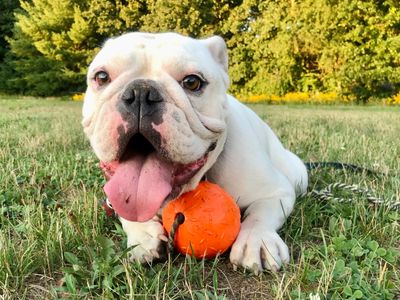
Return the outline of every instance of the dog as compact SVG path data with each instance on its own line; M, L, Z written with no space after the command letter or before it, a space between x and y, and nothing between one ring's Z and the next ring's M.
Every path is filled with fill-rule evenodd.
M131 252L131 257L142 263L153 261L161 256L166 238L165 232L158 216L164 204L183 193L194 189L203 178L220 186L236 199L242 213L241 229L231 249L229 258L235 270L239 266L258 272L265 270L276 271L290 259L288 247L277 232L291 212L297 195L306 191L308 180L307 171L303 163L296 155L284 148L269 126L251 110L227 93L229 85L227 48L223 39L217 36L201 39L195 39L174 33L160 33L154 34L133 32L107 40L88 68L87 87L84 101L82 125L107 179L104 189L126 232L128 246L137 245Z

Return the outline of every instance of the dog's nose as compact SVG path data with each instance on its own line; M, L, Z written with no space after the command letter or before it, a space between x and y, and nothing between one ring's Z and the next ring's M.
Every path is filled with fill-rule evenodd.
M150 80L137 79L129 83L125 88L120 98L127 107L134 105L132 104L147 105L152 105L163 101L163 98L160 93L157 87L157 82Z

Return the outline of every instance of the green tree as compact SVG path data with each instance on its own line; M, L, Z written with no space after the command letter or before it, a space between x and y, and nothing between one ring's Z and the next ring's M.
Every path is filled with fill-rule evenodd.
M346 0L337 2L334 7L336 28L330 28L329 33L331 37L329 52L324 52L319 63L326 69L334 67L332 72L327 75L324 83L327 88L335 88L344 94L355 95L358 101L366 102L371 97L388 97L400 89L400 3L396 1L364 1Z
M197 37L205 37L217 34L222 35L221 27L228 16L231 9L238 5L243 1L233 0L171 0L146 0L148 12L142 18L143 23L141 27L141 31L157 32L174 31L188 36Z
M241 4L231 9L229 14L222 24L221 29L222 33L226 40L229 53L229 70L231 82L231 92L238 94L249 94L248 83L251 79L257 76L257 73L255 57L255 50L252 44L255 36L251 27L254 22L260 15L259 6L262 1L260 0L244 0ZM256 93L259 91L253 91Z
M138 30L140 16L142 7L139 1L116 1L106 0L102 1L96 0L89 1L69 0L35 0L31 1L21 1L22 11L16 15L16 21L14 29L14 37L10 39L11 51L9 64L16 72L17 76L8 80L7 86L13 91L43 96L58 95L85 90L85 77L87 66L106 38L114 35L123 33L128 28L132 30Z
M372 96L387 96L399 89L399 54L400 5L397 1L325 0L278 1L247 0L233 10L224 27L225 34L233 36L228 43L231 53L231 71L234 93L283 94L288 92L301 90L308 91L322 90L355 95L359 101L365 101Z
M12 34L12 30L14 21L14 11L19 5L19 0L2 0L0 3L0 62L2 62L4 58L6 53L9 49L9 46L6 38Z
M32 39L21 31L17 26L14 30L14 38L10 40L11 51L6 54L6 58L0 76L4 82L2 87L3 91L11 93L17 93L41 96L46 96L63 94L67 91L63 86L63 78L59 76L60 64L50 60L41 54L33 45Z
M19 0L5 0L0 2L0 91L9 91L8 85L7 78L11 78L15 76L15 72L9 63L11 57L9 53L10 47L8 40L12 34L13 27L14 21L14 12L19 6Z
M225 38L230 56L231 92L238 94L282 94L292 91L333 91L346 95L355 95L358 101L366 101L371 97L386 97L398 91L400 86L400 3L395 0L301 0L285 1L263 0L170 0L32 0L21 2L21 11L17 12L12 39L8 39L10 50L6 53L0 72L0 77L9 79L0 83L0 90L5 85L9 90L39 95L63 94L83 90L87 66L106 38L128 31L140 30L153 32L174 31L194 37L204 37L217 34ZM10 16L12 0L3 3L9 9L3 14ZM10 26L0 32L0 39L4 37Z

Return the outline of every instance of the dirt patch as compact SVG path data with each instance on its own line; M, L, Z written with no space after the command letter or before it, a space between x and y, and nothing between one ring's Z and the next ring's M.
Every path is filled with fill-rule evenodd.
M249 272L246 272L242 269L234 270L228 258L220 258L220 260L216 266L218 277L218 291L225 295L230 299L274 299L271 295L271 288L269 281L273 279L273 275L266 273L257 276ZM205 269L212 270L212 262L206 262ZM214 283L210 282L211 286Z
M17 297L16 299L26 299L35 300L54 299L54 295L52 292L52 286L57 286L57 279L41 274L32 274L25 284L26 287L25 292L25 296L22 298ZM55 274L55 276L61 278L61 274Z

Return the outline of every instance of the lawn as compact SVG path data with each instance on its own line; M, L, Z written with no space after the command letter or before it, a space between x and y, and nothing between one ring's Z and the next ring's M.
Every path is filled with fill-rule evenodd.
M226 255L212 261L198 261L180 256L173 256L169 261L142 267L125 259L125 237L117 221L106 216L97 202L104 197L102 190L104 180L98 167L98 163L82 133L80 122L81 103L54 99L22 99L1 97L0 102L0 299L95 299L183 299L310 299L310 294L319 295L321 299L400 299L400 218L397 211L371 204L361 195L339 191L338 195L352 201L347 203L319 200L309 195L299 199L281 234L291 250L292 260L280 273L265 272L258 277L243 271L233 272ZM373 190L375 195L388 201L400 199L400 138L400 109L380 106L271 106L258 104L251 106L276 132L286 147L296 153L305 161L339 161L358 165L378 171L377 175L370 175L365 172L355 173L346 170L318 169L310 173L310 189L321 189L334 182L354 184Z

